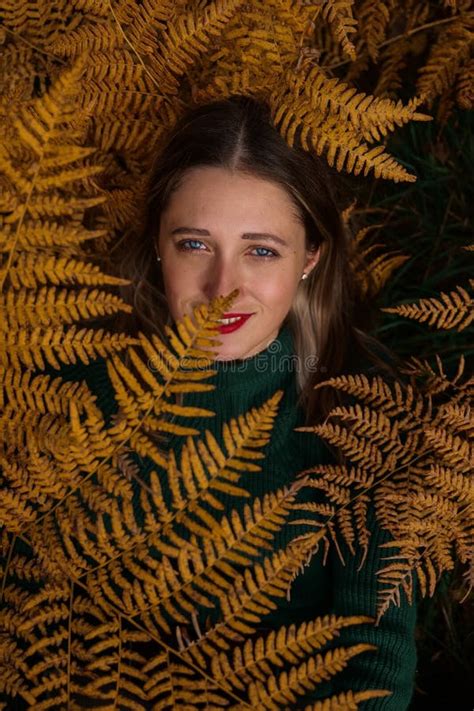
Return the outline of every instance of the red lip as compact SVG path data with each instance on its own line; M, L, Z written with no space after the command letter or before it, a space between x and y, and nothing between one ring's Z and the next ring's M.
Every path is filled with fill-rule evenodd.
M233 313L229 314L224 314L221 318L231 318L240 317L240 320L234 323L230 324L223 324L219 325L219 333L224 334L230 333L239 329L250 317L252 313Z
M224 313L222 316L222 318L243 317L248 317L252 315L252 313L234 312L231 313Z

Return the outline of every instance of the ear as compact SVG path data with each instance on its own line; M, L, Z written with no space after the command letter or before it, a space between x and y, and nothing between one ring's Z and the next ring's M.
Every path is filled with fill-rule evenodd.
M320 256L321 249L321 245L318 247L313 246L310 250L306 250L306 259L304 271L308 274L312 270L319 260Z

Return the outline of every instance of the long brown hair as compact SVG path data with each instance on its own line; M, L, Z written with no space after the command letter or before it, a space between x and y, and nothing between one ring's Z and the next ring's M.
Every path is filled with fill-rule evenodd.
M374 310L362 300L354 275L354 264L360 263L353 247L352 235L342 219L342 200L350 197L343 194L342 184L324 159L301 148L296 141L293 147L289 146L273 123L270 106L263 99L237 94L225 99L191 107L174 125L154 158L148 184L145 217L139 235L132 231L122 242L117 264L119 276L129 279L132 285L121 288L123 298L133 305L133 314L124 317L130 332L156 333L165 340L164 324L171 324L160 266L156 259L156 248L161 214L188 169L199 166L212 166L241 171L276 183L287 191L305 227L307 249L321 247L320 258L306 280L301 281L292 307L285 320L290 325L299 364L317 361L318 367L299 368L297 374L299 403L304 409L307 426L323 421L330 409L342 401L340 393L331 387L313 387L332 376L358 371L358 366L372 364L386 375L396 377L397 372L387 359L397 364L397 356L366 331L374 325Z

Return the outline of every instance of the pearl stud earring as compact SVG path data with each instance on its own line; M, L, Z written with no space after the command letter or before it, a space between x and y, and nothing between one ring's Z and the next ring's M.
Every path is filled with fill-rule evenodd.
M308 274L304 273L301 278L302 280L307 278L308 276Z
M161 258L158 254L157 256L157 260L158 262L161 261Z

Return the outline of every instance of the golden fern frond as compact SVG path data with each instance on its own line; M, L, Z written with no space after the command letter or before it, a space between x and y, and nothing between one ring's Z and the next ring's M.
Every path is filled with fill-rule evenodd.
M0 662L0 677L4 679L7 674L11 679L16 671L17 683L15 687L23 698L40 710L50 708L52 699L56 703L69 704L73 695L77 694L87 699L108 700L121 697L122 691L133 692L140 698L148 700L136 680L140 679L142 687L147 677L139 672L146 660L135 650L128 649L128 642L146 642L150 639L144 631L129 630L105 616L98 606L89 598L77 593L73 594L68 582L58 580L53 584L45 584L39 592L30 594L17 611L14 617L10 616L9 631L15 630L20 643L5 665ZM106 642L96 643L97 630L108 630ZM10 603L11 593L7 587L5 601ZM21 683L22 678L29 681L29 691ZM102 687L108 684L109 688L102 694ZM111 697L110 682L115 690ZM120 635L114 634L119 627ZM3 618L2 627L6 624Z
M214 415L202 408L191 408L178 405L169 400L171 393L207 391L215 387L211 384L201 384L196 382L216 373L208 367L212 364L212 352L205 347L214 343L212 336L216 333L215 326L217 316L210 310L204 311L197 309L194 315L197 321L196 326L186 314L177 326L178 336L167 326L167 332L171 347L176 351L176 355L154 334L150 341L139 333L139 341L143 354L148 356L147 363L131 348L127 355L137 372L137 376L117 358L108 361L107 366L109 377L115 391L115 397L120 407L121 418L109 432L113 438L116 434L121 442L126 436L132 448L141 456L148 456L160 466L166 468L166 460L150 438L149 433L164 431L176 434L197 434L192 428L186 428L164 419L163 415L183 416ZM149 371L158 371L161 381ZM188 370L197 365L201 367L199 371ZM221 310L226 308L224 302L218 302ZM214 320L209 324L205 321L209 317ZM150 412L161 416L158 420ZM147 386L146 391L138 378ZM230 300L236 295L233 291Z
M133 12L126 2L121 9L124 15L126 11L129 16L124 18L130 21L127 27L127 36L138 54L140 55L153 54L156 49L156 35L166 30L166 21L169 20L174 4L171 0L166 0L157 5L153 0L146 0L142 4L133 8Z
M4 641L0 647L0 678L1 688L5 690L9 695L15 697L19 696L32 706L35 704L35 696L31 693L30 686L22 677L21 672L15 667L22 664L21 656L21 651L15 642L9 640L8 642ZM2 705L5 710L7 707Z
M110 635L118 628L104 617L104 611L96 603L101 601L95 599L95 605L90 607L82 599L82 610L73 617L74 625L71 630L74 634L75 644L72 658L66 647L70 642L70 633L64 627L49 640L51 645L65 644L57 655L37 664L34 668L35 676L49 669L53 662L61 669L60 673L42 677L42 683L36 685L35 696L37 700L44 694L48 694L55 688L56 698L70 698L68 694L78 692L75 674L91 679L87 684L88 698L100 697L105 701L107 697L107 686L113 683L116 688L124 691L124 704L130 704L130 708L143 708L139 704L143 697L137 692L136 679L144 672L143 657L138 653L121 651L127 639L122 633L118 638ZM38 593L30 597L25 605L18 628L31 633L42 624L60 624L60 620L71 619L68 605L62 605L61 601L71 599L67 585L63 582L61 587L47 585ZM274 572L285 572L285 584L293 577L296 569L314 546L318 538L313 535L308 539L304 537L301 544L292 542L288 548L289 556L274 555L273 560L283 559L283 566L275 566ZM317 622L308 626L311 635L321 644L336 631L350 622L342 619ZM270 596L281 595L283 586L277 583L278 575L274 574L268 579ZM95 607L101 621L100 626L88 624L83 614L91 615ZM262 605L262 585L250 585L250 594ZM326 658L317 666L321 674L333 673L337 669L326 663ZM161 687L157 688L156 677L152 676L146 687L146 693L159 691ZM203 688L198 682L193 688L202 690L205 695L216 691L208 684ZM111 649L118 646L121 652L121 667L117 669L117 655L111 654ZM216 685L220 690L222 682L217 674ZM230 595L235 615L235 595ZM364 622L366 618L354 618L353 622ZM296 638L302 646L303 634ZM84 645L86 640L93 643L92 647ZM79 667L75 657L76 653L81 661ZM347 661L343 650L340 660L343 665L342 656ZM188 685L183 681L183 694ZM84 681L79 690L84 694ZM143 636L138 635L135 639L146 640ZM247 585L249 580L247 570L245 574ZM142 671L135 670L137 663ZM291 693L303 693L295 689ZM238 582L237 591L242 586ZM242 621L238 626L242 631ZM158 677L163 679L162 671ZM144 613L145 620L149 613ZM222 624L219 631L222 635ZM66 685L68 692L63 691ZM49 606L44 606L46 600ZM78 612L76 603L74 609Z
M440 426L436 427L425 427L425 435L428 443L443 462L455 470L465 471L474 464L472 443L471 446L462 435L457 436L444 427Z
M189 11L169 24L165 32L160 39L159 49L163 66L177 78L185 72L188 66L194 63L209 46L215 37L219 37L232 16L242 4L242 0L214 0L205 7L201 13Z
M103 317L117 312L121 305L121 299L115 295L101 292L97 289L82 289L75 293L64 288L60 290L53 286L39 288L36 292L23 290L15 300L12 290L4 297L0 294L0 317L9 329L17 330L26 326L32 326L40 321L44 326L50 327L65 323L72 323L82 318Z
M73 540L78 537L88 556L95 550L91 537L94 527L91 523L89 515L109 510L118 493L125 498L121 510L132 529L136 526L133 517L127 516L127 504L132 492L127 486L128 482L103 460L113 456L117 448L131 433L117 425L112 438L105 430L102 418L97 416L97 408L88 406L87 402L83 403L89 417L81 424L75 402L70 402L72 425L73 442L65 440L64 433L59 433L57 438L53 440L49 432L47 450L52 453L57 471L53 479L51 461L47 462L44 477L51 489L51 494L41 507L45 515L53 514L55 523L52 527L50 519L41 518L36 522L37 528L30 529L31 541L37 553L43 560L48 558L48 547L55 545L65 565L64 549L68 550L70 567L79 575L88 564L77 552ZM16 531L14 508L22 515L26 515L31 523L36 514L31 507L31 499L27 507L14 491L5 503L6 515ZM210 330L195 327L193 337L189 336L184 345L178 347L181 357L189 355L204 355L204 351L196 350L194 341ZM198 323L209 325L203 312L197 310L195 315ZM219 314L219 307L213 318L211 309L207 309L205 313L216 321ZM219 300L221 311L228 306L229 299ZM57 564L50 558L47 565L53 571ZM87 476L79 475L80 468L88 472ZM65 506L63 514L58 509L59 505ZM196 387L192 379L189 388ZM79 505L80 498L87 506ZM67 481L67 495L63 490ZM187 414L184 408L179 414ZM103 559L99 554L98 559L103 563ZM165 358L163 350L160 355ZM32 447L33 453L38 450ZM180 344L175 337L174 342Z
M22 373L16 370L0 368L0 402L5 411L7 402L11 410L26 417L28 413L36 411L43 414L58 415L67 415L70 400L74 399L79 405L87 406L89 411L99 417L100 411L94 404L96 398L83 383L73 382L65 382L59 377L54 378L50 375L36 374L30 369ZM4 430L2 429L3 438L2 442L7 445L9 441ZM38 434L42 428L38 428Z
M368 297L375 297L387 283L397 269L411 258L407 255L392 253L385 251L375 257L371 254L379 247L385 246L381 244L373 243L366 247L364 245L364 240L371 230L382 228L382 224L374 224L359 229L354 236L354 250L357 257L350 260L352 272L362 294Z
M373 63L377 62L379 51L379 46L385 38L390 17L390 12L393 7L393 2L386 3L382 1L374 3L372 0L364 0L361 4L358 10L357 16L359 23L359 34Z
M322 476L314 478L309 477L305 486L310 489L315 488L325 493L325 503L317 503L313 501L298 503L292 507L296 510L306 511L311 514L311 518L296 519L290 523L294 525L308 524L323 532L327 529L334 543L339 556L343 560L335 531L336 527L339 536L347 545L351 554L355 555L354 544L356 540L363 553L361 565L365 559L368 548L370 536L367 525L369 497L362 492L356 493L358 489L368 490L374 484L375 476L357 467L356 472L361 472L361 477L354 473L354 469L350 469L348 473L343 472L340 466L321 465L299 474L297 478L309 471L320 471Z
M440 406L439 411L440 418L448 428L472 434L474 427L470 403L467 403L450 402Z
M378 78L373 92L375 96L396 96L397 90L403 86L403 73L406 67L413 63L412 57L418 56L423 50L426 40L426 34L420 31L428 21L431 10L429 2L422 0L415 2L408 0L407 6L402 9L397 13L397 5L392 5L392 12L390 20L391 27L396 28L396 34L388 39L382 46L377 67Z
M328 423L324 425L318 425L313 428L299 429L298 431L316 431L316 427L320 428L320 435L327 439L331 444L336 445L348 456L366 466L370 462L378 468L382 468L383 464L383 458L380 449L374 445L369 441L359 439L351 434L349 430L337 424Z
M311 31L311 37L308 43L310 49L316 52L317 63L321 66L329 66L336 64L347 62L347 59L343 53L341 45L335 41L334 36L329 27L328 23L322 22L318 22L316 17L316 21L310 24L311 30L308 30L308 35ZM300 68L301 64L296 67ZM304 60L304 52L303 54L303 62Z
M414 577L421 596L432 595L442 572L453 568L452 555L450 549L454 538L458 538L455 525L439 512L441 508L447 510L449 517L454 516L459 519L457 507L447 506L445 501L421 494L415 494L410 501L411 507L409 527L404 526L405 537L381 545L381 547L398 547L401 551L384 559L396 561L386 565L378 571L379 581L377 620L379 620L391 603L399 605L400 601L400 588L404 590L409 600L412 600L414 593ZM469 534L472 540L472 521ZM465 560L465 555L460 558Z
M311 533L310 535L292 539L284 550L279 550L264 558L262 563L257 562L250 568L246 568L227 589L218 591L220 618L203 632L199 631L197 639L190 641L182 653L183 659L193 660L202 668L206 668L210 659L220 650L230 649L230 640L234 643L244 641L245 636L253 632L261 617L277 607L274 597L288 596L291 584L301 567L308 563L324 534L320 533ZM149 620L147 618L147 627L153 624L153 609Z
M212 646L207 646L212 630L187 646L183 646L180 651L181 658L191 664L193 660L197 660L201 667L207 670L210 662L213 677L221 688L230 693L234 690L240 691L242 687L240 670L243 653L246 660L246 668L254 664L250 642L243 647L241 653L235 654L233 662L225 662L225 656L221 651L217 660L216 651L223 648L229 648L229 633L224 634L223 625L231 623L234 637L242 639L242 632L249 633L248 622L254 623L255 613L262 612L262 603L269 604L270 600L262 595L261 585L251 584L249 589L259 606L254 606L254 614L244 615L249 603L242 607L240 599L245 591L241 586L244 582L246 587L253 582L247 570L245 576L234 590L222 598L223 608L230 604L223 621L214 628L214 638L217 633L221 639L215 651ZM293 660L295 650L299 650L299 657L308 654L308 639L312 640L310 646L317 648L336 634L343 626L365 622L370 618L358 617L345 620L331 616L312 623L303 623L299 629L295 641L293 633L289 642L291 649L287 650L287 645L281 645L281 657L289 661ZM287 549L292 555L273 554L272 558L274 562L280 559L280 565L276 565L279 575L272 576L271 596L283 594L281 584L275 585L284 570L291 575L317 541L317 537L313 536L303 538L301 545L296 538ZM168 676L163 668L167 663L166 655L162 654L149 661L146 670L151 674L147 688L155 697L167 691ZM270 632L267 645L268 661L281 667L281 661L278 654L278 646L274 648L275 634ZM319 660L318 673L331 675L337 670L331 664L332 655ZM335 654L343 665L347 661L346 650L335 650ZM261 583L265 581L265 574L259 566L255 567ZM229 663L235 666L235 674L229 677L228 670ZM265 559L265 568L267 573L271 570L270 559ZM284 631L280 631L277 638L283 643L285 636ZM257 641L256 648L261 649L263 640ZM233 619L240 609L241 620ZM304 687L293 692L304 693ZM258 663L263 665L260 651ZM203 649L209 660L201 655ZM264 667L262 671L268 675L268 670ZM247 624L242 626L242 617ZM249 690L255 685L251 681ZM255 673L251 673L249 679L251 680ZM312 667L312 659L308 666ZM257 676L262 677L261 671Z
M16 460L11 460L11 452L15 450L10 442L10 449L5 448L0 454L3 469L2 474L2 501L0 505L0 520L7 529L19 532L19 527L21 523L26 527L53 507L55 503L62 500L72 485L78 482L76 478L60 467L52 465L49 456L51 441L46 445L44 449L40 449L40 442L35 441L34 433L28 442L29 452L19 455Z
M379 56L379 71L377 81L373 91L374 97L387 98L391 96L396 96L396 92L403 86L402 73L406 69L408 62L407 58L411 48L411 43L409 38L403 36L392 43L384 47Z
M164 125L154 125L149 121L144 118L138 118L134 120L130 118L125 122L122 116L104 116L101 112L100 116L95 117L94 122L93 142L103 151L108 153L112 148L118 151L133 151L136 156L142 156L145 160L145 151L156 139L160 140L161 135L165 129ZM121 101L119 106L122 107Z
M344 617L338 617L334 615L328 615L313 621L304 622L297 627L294 623L288 627L282 626L277 631L271 630L267 636L248 639L243 645L235 645L231 651L231 657L222 652L212 657L209 661L212 672L215 677L221 679L226 686L243 691L249 683L258 679L263 680L271 667L282 667L286 662L293 663L308 656L338 635L340 629L346 626L371 622L372 618L360 616Z
M38 583L45 577L46 571L42 570L38 562L26 556L25 554L13 554L9 561L9 574L18 580L25 582ZM5 550L1 552L5 561L8 557L8 549L5 545ZM6 534L7 532L4 528L2 533ZM7 542L10 546L12 542L8 541ZM3 561L2 563L2 573L3 571Z
M70 440L65 440L64 425L72 398L81 412L85 410L96 419L102 415L94 402L94 398L84 384L63 382L60 378L53 379L48 375L33 375L33 370L22 374L14 370L1 370L0 375L0 400L8 403L0 419L0 430L2 434L2 446L0 453L2 464L1 480L4 496L0 505L0 520L11 530L17 530L21 519L27 514L30 523L42 513L46 512L64 497L71 488L79 485L80 479L71 469ZM114 480L114 486L110 487L114 493L125 492L125 481ZM105 488L113 476L110 472L106 478L104 469L99 478ZM18 452L13 460L8 454L16 450ZM15 507L19 518L15 520Z
M204 685L202 680L191 686L190 670L184 665L172 665L167 657L166 652L155 658L147 666L148 670L152 664L156 669L160 664L160 673L156 673L157 682L155 686L149 683L146 688L155 702L160 696L168 701L171 693L173 705L178 706L188 701L212 704L212 708L228 707L229 702L232 698L226 697L221 694L217 695L213 687L206 678ZM341 709L350 709L355 711L359 708L358 703L368 699L382 697L391 693L383 690L371 690L362 692L344 692L323 702L318 702L305 706L305 711L311 711L316 708L320 711L341 711ZM249 702L245 701L240 704L231 706L232 709L248 708ZM211 693L213 698L208 698Z
M438 368L438 372L435 371L428 361L411 356L405 361L401 372L411 377L414 382L417 378L424 379L423 387L424 393L435 396L450 389L453 385L458 387L450 401L454 405L465 402L469 404L469 398L472 397L472 391L473 379L468 380L463 384L461 378L464 373L465 363L465 357L461 354L456 374L453 376L449 377L444 373L443 364L438 354L435 354L435 358Z
M431 469L427 474L426 478L427 482L432 484L434 488L439 490L444 497L449 497L461 503L474 504L474 483L471 477L463 471L453 471L449 468L437 463L432 465Z
M470 110L473 108L474 100L473 90L474 82L474 59L471 58L460 70L457 77L456 92L457 103L462 108L466 110Z
M59 257L52 255L31 254L26 253L18 256L14 267L9 267L8 276L12 290L19 290L23 287L37 288L48 280L54 283L62 281L67 283L73 280L80 284L95 285L99 284L119 286L127 281L101 272L96 265L71 258ZM123 306L123 310L130 312L130 306L127 304ZM12 292L11 300L15 299L15 291ZM37 321L41 321L40 314Z
M15 139L0 142L0 167L4 173L11 210L9 216L1 221L1 248L0 281L2 288L1 309L5 326L0 333L0 362L8 369L45 368L45 359L54 367L59 367L58 359L64 363L74 362L78 356L88 362L88 355L108 352L134 342L122 334L105 335L104 331L80 330L77 334L74 324L64 333L63 324L89 315L131 310L123 300L92 290L89 305L82 303L84 292L69 294L68 304L61 308L55 292L43 286L49 282L55 285L75 282L96 285L119 285L127 282L102 273L98 267L67 256L56 256L53 252L58 246L70 251L71 256L80 242L101 235L103 231L87 232L81 224L84 208L103 203L102 199L85 200L77 189L77 199L68 202L64 195L74 184L92 177L103 169L98 165L86 165L85 160L95 149L75 144L72 139L76 137L66 126L77 119L77 87L84 65L83 58L74 67L61 74L47 93L24 107L10 123ZM60 226L45 219L46 215L61 215L64 221ZM17 159L19 146L22 150L21 159ZM45 308L46 298L51 306Z
M362 292L365 296L372 297L377 296L399 268L411 258L406 255L391 255L384 253L367 262L367 268L356 272L356 279L360 286ZM361 254L365 259L372 248L370 248Z
M384 411L373 410L368 407L361 407L357 402L354 406L348 407L335 407L331 412L331 417L337 417L341 422L348 421L353 423L352 431L355 436L359 435L368 439L370 438L371 442L379 447L382 452L386 453L392 451L394 448L399 449L401 444L399 437L399 425L397 421L393 422Z
M204 704L209 708L216 709L228 707L230 698L221 692L217 683L213 683L208 676L196 674L193 669L181 661L174 660L168 651L164 651L148 661L144 668L149 677L144 688L150 698L155 703L154 708L164 708L168 706L179 708L196 709L198 704Z
M249 639L242 647L236 646L232 648L232 659L222 652L209 659L209 671L219 684L221 691L225 691L229 694L241 694L243 691L250 701L256 685L261 686L267 678L270 687L274 685L274 679L271 670L276 667L280 668L306 657L336 635L342 627L363 623L372 619L361 616L346 618L338 618L334 616L328 616L314 622L302 623L297 630L293 624L288 630L282 626L278 633L272 631L265 637L259 637L255 640ZM160 654L148 663L146 670L153 673L146 687L155 697L166 692L169 682L169 671L164 669L170 663L165 654ZM331 675L336 672L336 667L331 665L332 658L330 654L323 659L319 654L316 658L319 675ZM303 686L293 691L296 695L304 692ZM337 656L344 667L343 655ZM280 679L284 679L286 673L280 673ZM307 663L311 669L313 659Z
M262 446L268 441L268 430L274 414L264 406L262 418L263 433L255 433L255 427L258 427L258 418L252 413L240 418L239 424L235 423L230 427L229 432L223 432L228 450L228 458L210 449L215 460L220 460L221 466L227 465L226 475L232 480L243 468L250 469L250 464L244 465L238 461L244 457L255 459L257 455L251 448ZM91 522L83 524L84 514L80 507L75 506L71 507L74 501L69 495L67 505L68 515L58 518L56 513L56 519L62 537L56 541L58 551L62 541L69 553L75 551L70 561L77 572L87 566L86 560L79 557L75 548L78 542L89 557L94 548L88 529L92 531ZM71 404L72 428L77 444L73 445L73 461L81 467L94 471L97 467L97 457L110 456L110 439L106 439L98 428L92 438L92 427L96 427L93 418L89 418L89 431L85 429L74 412L75 407ZM100 511L103 507L100 494L96 487L90 491L81 483L82 495L93 510ZM246 493L234 486L228 485L222 488L225 493ZM120 526L117 530L117 536L128 545L130 540ZM50 527L43 530L45 539L52 543ZM195 356L196 351L189 347L194 343L188 339L185 344L188 348L188 352ZM76 532L74 545L70 521L75 521ZM35 543L42 537L37 529L34 533ZM273 407L282 394L278 392ZM120 519L112 517L112 525ZM93 454L90 445L92 441L95 447ZM208 462L214 461L208 452ZM139 536L140 543L143 543L143 536ZM185 355L186 351L181 350L180 355ZM239 458L235 458L234 452L239 454ZM130 520L133 529L133 515ZM202 516L205 514L197 509ZM182 460L186 462L186 455ZM99 559L102 566L103 559ZM236 467L238 472L233 471ZM185 465L183 469L186 474Z
M318 682L329 679L346 666L350 659L358 654L376 649L375 645L365 644L358 644L348 648L340 648L328 651L324 656L319 654L298 666L293 667L289 673L283 672L277 677L271 675L266 683L257 681L250 684L248 694L250 703L260 709L275 709L275 705L291 703L296 703L297 695L315 689Z
M17 106L21 100L24 100L24 94L22 94L25 85L31 84L31 78L27 75L33 61L34 51L32 47L27 46L23 43L20 47L12 43L7 46L4 44L0 59L0 70L2 78L2 92L0 96L0 119L3 125L6 116L10 113L12 106ZM44 76L41 76L41 89L44 90ZM3 24L6 24L6 19L4 13L2 17ZM2 7L3 14L5 10L3 2Z
M80 16L82 22L75 27L70 29L67 33L58 33L56 37L49 45L50 49L56 56L66 58L76 58L82 55L87 55L102 51L105 52L109 51L111 52L125 42L111 22L107 22L107 18L95 17L93 22L85 20L87 19Z
M463 359L455 375L448 379L441 369L442 377L432 377L433 370L411 367L406 370L413 376L427 373L431 378L425 388L396 381L388 386L378 374L370 383L364 374L341 376L329 380L335 387L364 402L365 406L334 407L323 424L298 430L314 432L338 446L343 454L357 463L356 467L314 467L319 478L308 480L307 486L320 488L333 508L302 503L295 507L317 515L313 526L320 532L328 531L337 520L337 534L343 538L350 549L357 535L363 548L367 549L368 535L369 497L363 492L374 489L374 514L381 527L390 533L394 540L386 546L400 547L399 553L391 557L396 560L378 572L380 584L386 587L380 592L378 620L392 603L399 604L401 587L412 600L415 573L422 595L431 594L443 571L452 569L454 558L470 565L474 526L471 477L473 462L469 398L469 381L462 383ZM439 394L443 397L439 405L434 398ZM327 421L336 417L337 423Z
M460 14L440 35L431 50L429 58L425 66L420 70L417 82L417 93L424 98L428 105L432 105L434 98L450 86L463 63L469 59L470 51L474 35L474 21L472 13Z
M417 178L410 174L393 158L384 152L384 146L378 146L371 148L360 139L359 132L352 128L351 124L342 125L338 117L331 114L327 116L315 113L310 101L290 99L291 103L280 99L278 103L279 108L275 121L280 124L279 129L285 139L290 145L294 145L294 136L297 130L301 130L300 140L303 148L307 151L315 150L318 155L324 155L329 165L335 166L338 171L344 170L359 175L362 171L365 176L372 169L376 177L383 177L398 182L402 180L413 182Z
M303 95L310 99L312 107L317 111L324 114L329 111L342 119L348 120L354 127L360 130L362 138L370 143L375 140L380 140L382 136L386 136L389 130L393 131L396 125L400 126L410 121L430 121L433 117L416 111L422 100L418 98L411 99L405 107L400 100L396 102L389 99L378 98L361 92L357 92L356 88L341 80L327 77L322 69L317 66L309 66L309 71L296 74L288 74L288 86L296 97Z
M319 701L311 705L305 706L304 711L358 711L360 703L372 699L379 698L390 695L391 692L380 690L368 690L370 691L352 692L342 692L323 701Z
M77 250L77 246L87 240L94 239L105 235L107 230L87 230L75 224L65 225L48 218L53 217L71 216L76 209L82 210L102 203L102 199L82 198L67 200L56 195L52 195L41 198L32 198L27 207L27 212L30 217L27 224L15 229L9 224L4 224L0 236L0 252L9 252L14 242L21 248L23 258L22 267L27 259L26 255L31 250L35 250L41 257L43 251L49 254L49 249L61 247L62 251L63 261L59 263L63 269L69 251L71 257ZM22 207L12 198L7 206L13 223L20 218ZM89 275L100 274L98 267L88 269ZM124 280L117 280L109 276L110 284L121 284ZM84 264L82 271L87 271Z
M474 317L473 299L464 288L458 285L455 290L448 293L441 292L440 296L441 300L434 298L422 299L416 304L404 304L394 307L387 307L380 310L390 313L395 313L419 322L426 322L431 326L440 329L462 331L470 325Z
M7 458L0 454L0 463L2 467L2 480L3 492L2 501L0 505L0 518L5 527L18 533L35 519L39 513L46 511L52 505L52 501L61 499L67 491L69 482L65 477L61 480L60 476L54 481L46 457L37 457L31 456L31 462L23 463L10 462Z
M425 411L429 415L428 403L424 401L422 394L413 386L408 383L404 389L397 380L391 385L378 375L373 376L369 379L365 373L350 373L334 377L326 382L350 396L357 398L367 404L376 407L377 412L385 413L389 416L404 414L404 422L408 425L418 421ZM323 431L318 428L323 426L304 427L298 428L297 431L312 431L322 435ZM322 387L324 383L319 383L315 388Z
M207 604L203 590L209 590L209 585L219 588L218 573L221 567L227 575L235 576L233 564L244 565L249 563L248 555L255 555L258 549L268 547L266 540L271 530L279 530L289 512L288 501L292 500L295 492L283 490L262 505L258 503L253 516L247 508L245 524L240 523L236 511L232 514L233 528L225 517L218 523L211 514L200 505L199 498L212 502L216 499L208 494L208 489L223 490L228 493L229 486L221 486L219 479L236 479L236 474L230 469L239 463L235 456L225 458L220 469L209 483L206 477L199 479L199 493L189 473L190 481L185 482L188 500L180 499L174 502L174 517L169 516L162 526L146 536L141 532L131 546L125 538L125 531L117 530L115 536L124 552L86 573L87 588L94 591L105 602L108 590L110 599L117 605L117 595L110 596L113 582L117 583L117 573L122 570L120 585L125 585L128 570L134 572L133 582L124 586L121 593L124 598L126 590L129 600L127 613L132 613L138 602L141 610L151 605L157 610L160 605L179 622L184 622L182 614L178 614L177 607L183 599L183 594L200 604ZM176 531L173 519L193 534L188 545L181 537L177 540L183 545L180 549L175 547ZM160 566L161 574L153 573L157 565L157 555L160 550L164 556ZM229 488L232 495L247 493L234 485ZM178 570L174 571L169 555L171 545ZM191 561L196 576L190 579L190 565ZM193 588L194 584L202 589L198 595ZM198 544L195 535L201 536L203 540ZM171 486L172 468L168 472Z
M60 75L48 94L21 111L12 121L17 138L25 149L31 152L31 156L39 160L34 170L27 171L25 165L20 168L14 165L12 158L13 147L4 142L0 143L0 165L13 190L17 190L19 195L29 195L34 187L45 192L52 187L61 187L75 180L82 179L100 172L101 167L97 165L84 166L67 171L49 172L52 168L74 162L79 157L83 158L93 153L96 149L77 146L76 156L72 150L72 160L67 158L66 145L59 142L53 143L53 134L61 124L71 122L74 117L74 97L77 90L77 83L83 70L83 59L73 68Z
M289 42L290 31L294 43L294 34L304 33L307 37L314 28L316 21L322 10L321 4L317 2L306 2L302 3L298 0L272 0L268 3L262 0L262 5L264 9L270 6L275 14L275 36L280 45L280 35L283 41Z
M148 659L137 648L137 642L147 643L150 639L145 632L127 629L120 618L105 623L98 619L98 624L92 624L90 620L90 612L86 609L82 611L84 619L84 629L80 629L83 639L83 648L87 652L81 656L87 663L83 662L80 672L81 679L80 686L76 681L73 690L80 694L81 698L88 702L92 699L97 707L100 701L104 701L104 708L109 708L111 702L119 708L141 711L149 707L151 699L146 690L148 677L144 668ZM76 609L76 620L80 617ZM79 638L79 628L76 633Z
M339 464L318 464L313 467L304 470L299 473L297 478L303 477L307 477L307 486L319 488L333 483L337 485L345 487L350 484L354 484L355 488L366 489L372 485L375 478L373 474L359 467L351 467L348 472L346 467ZM318 476L313 478L308 476L310 474L324 474L324 478Z
M269 86L277 81L285 66L291 65L297 60L302 42L300 38L305 36L320 12L321 7L313 4L296 2L289 0L282 2L258 0L251 5L244 5L240 10L239 14L232 18L224 29L219 43L214 52L203 57L202 64L198 69L199 73L192 72L193 83L192 92L195 99L201 101L229 95L236 92L267 95Z
M356 60L356 52L355 47L349 37L349 35L357 31L358 21L353 15L354 0L344 0L340 3L335 0L326 0L323 5L322 12L322 17L328 21L335 40L340 43L344 53L352 60Z
M67 44L68 52L73 56L81 52L84 43L89 45L88 53L89 59L84 71L84 84L81 98L83 106L94 106L96 117L106 117L113 120L116 115L123 119L122 126L126 131L130 116L155 118L157 102L163 102L163 108L170 105L164 97L176 97L179 86L176 77L169 70L161 55L162 50L160 38L165 36L166 28L147 34L148 45L145 62L139 48L130 39L130 35L140 31L137 25L142 23L141 13L149 11L142 6L135 3L133 7L126 1L108 10L108 14L112 14L113 22L106 22L99 25L95 22L85 22L79 32L58 38L61 45ZM161 4L160 8L152 7L151 12L158 12L165 9L165 5ZM124 10L128 17L124 16L120 10ZM197 13L197 7L192 12Z

